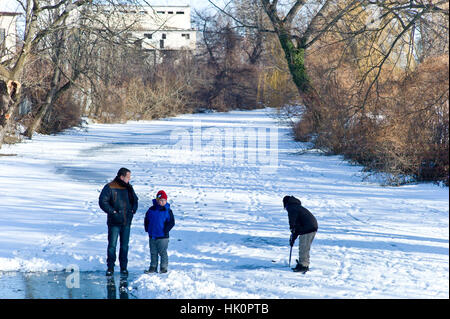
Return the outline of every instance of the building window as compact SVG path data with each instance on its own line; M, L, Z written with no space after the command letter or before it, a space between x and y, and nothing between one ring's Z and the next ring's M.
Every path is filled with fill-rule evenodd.
M152 39L152 34L146 33L144 33L144 37L146 37L148 39Z
M164 40L160 40L160 48L163 49L164 47Z
M165 11L157 11L158 14L165 14Z
M162 39L166 39L166 34L164 32L162 35Z
M168 14L173 14L173 11L168 11Z
M190 34L181 34L181 36L185 38L187 40L191 39L190 38Z
M184 11L177 11L176 14L184 14Z

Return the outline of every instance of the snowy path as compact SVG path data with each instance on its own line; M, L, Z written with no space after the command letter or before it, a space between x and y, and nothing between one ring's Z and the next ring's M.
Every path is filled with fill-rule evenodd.
M169 246L169 274L142 275L129 285L135 295L142 298L449 298L449 189L428 184L414 185L395 188L361 181L360 167L349 165L338 156L322 156L316 153L294 154L302 145L293 141L286 126L277 122L271 109L262 110L186 115L159 121L104 125L90 124L87 130L71 130L56 136L35 136L33 141L1 149L0 153L18 155L0 158L0 270L40 271L64 269L73 263L83 271L105 270L107 236L105 215L97 205L99 192L122 165L132 170L132 182L140 199L139 209L133 222L129 255L129 271L135 273L141 273L149 264L148 240L143 228L143 217L153 197L160 188L168 193L176 219ZM318 218L319 230L311 250L311 271L304 275L291 272L288 267L289 248L288 243L289 233L286 213L282 208L281 199L286 193L298 197ZM260 169L265 160L274 160L258 156L256 161L251 160L252 135L233 141L230 133L245 129L249 132L275 133L277 138L276 171ZM181 137L187 138L193 151L188 152L180 146ZM237 158L226 157L234 151ZM295 246L292 263L298 253Z

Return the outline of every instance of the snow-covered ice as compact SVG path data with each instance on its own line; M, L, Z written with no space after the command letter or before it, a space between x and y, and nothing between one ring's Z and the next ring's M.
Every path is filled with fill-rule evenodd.
M289 126L276 118L274 109L183 115L168 119L122 124L88 124L85 129L72 129L54 136L35 135L33 140L1 148L0 154L18 154L0 157L0 271L32 271L63 270L70 265L77 265L81 271L105 271L107 235L106 216L98 206L98 196L103 186L113 178L120 167L124 166L132 171L132 182L140 199L132 227L129 254L129 271L137 275L128 286L138 298L449 298L449 190L429 183L387 188L373 182L362 182L361 167L351 165L338 156L325 156L317 152L298 153L304 144L293 141ZM167 192L176 220L169 244L169 272L165 274L143 274L149 263L148 239L143 226L144 214L159 188ZM311 270L304 275L292 272L288 267L289 249L289 232L286 212L282 208L282 197L287 194L296 196L318 219L319 229L311 249ZM267 137L267 153L261 153L260 136ZM292 265L298 253L296 245L293 252Z

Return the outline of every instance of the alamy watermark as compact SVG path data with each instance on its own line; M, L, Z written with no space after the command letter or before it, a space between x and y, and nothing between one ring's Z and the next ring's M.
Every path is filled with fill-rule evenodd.
M259 167L260 173L267 174L275 174L278 167L278 131L277 127L272 127L268 128L262 127L203 127L201 121L193 121L192 130L179 128L172 131L170 135L171 149L175 152L169 154L169 159L172 163L199 164L218 166L223 165L223 166L244 165ZM180 150L181 150L184 157L180 158Z
M66 273L70 273L66 278L66 287L70 289L75 288L80 288L80 270L78 265L73 264L66 266Z

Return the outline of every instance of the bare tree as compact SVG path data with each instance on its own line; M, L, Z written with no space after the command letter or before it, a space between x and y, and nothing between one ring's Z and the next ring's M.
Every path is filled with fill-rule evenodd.
M232 20L235 25L245 28L252 28L276 35L293 81L303 101L301 108L302 119L293 126L296 136L302 140L313 140L315 146L332 153L338 153L371 169L392 173L398 176L411 174L423 178L422 171L433 170L433 175L448 183L448 143L445 138L448 134L448 49L449 2L444 0L399 0L393 1L371 0L321 0L317 1L259 0L269 20L270 24L248 20L234 10L234 4L249 3L253 1L229 1L225 7L219 7L215 1L209 0L217 9Z
M13 118L21 99L19 90L26 64L33 58L44 59L52 65L52 73L47 94L28 129L26 135L30 137L41 125L43 120L50 118L55 101L65 92L70 89L75 88L83 92L95 90L95 82L101 79L102 72L99 71L100 60L106 44L113 46L130 46L134 45L129 33L132 28L138 21L138 15L121 14L125 12L138 12L137 8L147 2L136 0L107 0L103 1L83 0L16 0L23 10L25 28L22 44L15 58L0 64L0 81L7 83L15 83L15 96L2 95L4 114L0 120L0 148L9 123Z
M222 110L237 108L251 108L256 106L258 63L260 59L263 46L262 35L258 32L245 32L234 27L229 16L224 15L219 12L212 15L206 12L197 12L196 22L201 33L200 37L201 41L198 45L197 59L201 64L200 73L198 78L196 96L202 108L210 108Z
M20 102L20 94L21 80L25 66L32 54L42 39L49 34L59 29L71 12L78 8L93 1L91 0L63 0L51 2L46 2L39 0L17 0L21 6L25 14L25 22L24 39L16 58L12 61L0 64L0 82L13 84L16 88L14 94L6 95L3 93L2 98L4 106L7 110L0 119L0 148L3 143L4 137L8 126ZM41 29L39 25L39 21L42 16L59 9L64 6L65 8L53 21L47 28Z
M402 0L398 1L358 0L332 0L310 1L300 0L294 1L260 0L262 6L271 22L271 28L255 24L246 23L230 10L231 4L224 8L220 8L214 1L208 0L218 9L231 17L236 24L247 27L257 28L265 32L272 32L276 34L283 49L292 78L302 96L310 95L313 90L306 70L305 59L306 51L321 39L327 36L334 36L341 41L345 39L351 39L363 34L374 39L380 40L374 35L389 32L390 41L386 44L386 49L381 56L370 68L366 73L371 82L367 91L368 95L386 62L398 48L400 42L406 38L409 44L413 45L414 41L408 33L420 23L423 25L432 23L433 19L427 18L431 15L439 15L448 17L448 1L424 1ZM342 21L356 18L364 18L365 23L351 30L342 29ZM412 51L410 47L402 46L402 50ZM374 51L380 48L372 45ZM378 14L370 14L371 10ZM365 52L370 55L374 52ZM375 24L373 20L380 22Z
M53 67L53 73L49 84L49 88L42 104L25 134L29 139L41 125L43 120L48 123L55 103L62 94L70 89L74 88L84 93L95 87L99 74L97 70L97 64L105 43L111 43L114 47L131 45L130 40L124 31L130 28L136 23L136 19L129 19L125 21L119 11L124 9L124 4L118 5L113 2L108 2L107 5L88 4L78 10L71 16L64 19L59 28L42 39L37 49L40 57L48 60ZM42 23L43 27L52 25L54 20L58 18L64 8L62 7L59 12L55 11L47 15Z

